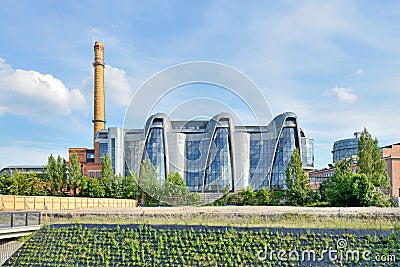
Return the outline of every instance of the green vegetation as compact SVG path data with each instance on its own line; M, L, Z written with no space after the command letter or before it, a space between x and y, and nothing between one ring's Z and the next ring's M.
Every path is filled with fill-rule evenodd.
M198 194L190 192L184 184L182 177L177 173L170 173L160 188L158 180L158 173L148 160L143 162L140 172L138 176L134 174L124 177L114 175L111 163L111 159L106 155L102 159L101 178L91 178L82 175L81 168L77 155L73 152L69 166L68 178L67 176L65 160L58 156L56 161L53 155L49 155L45 173L42 177L33 172L27 173L15 172L10 175L6 174L0 177L0 194L9 195L16 195L37 196L41 195L54 196L59 196L66 195L99 198L101 197L114 198L136 199L140 200L142 205L151 206L165 205L172 204L177 205L194 204L196 205L200 203L200 198Z
M52 154L48 158L48 162L46 170L46 180L49 181L50 189L50 194L54 196L58 196L63 195L63 189L66 183L67 177L66 166L66 162L59 154L56 161Z
M325 189L325 194L328 201L331 205L336 206L369 206L372 204L373 196L373 191L374 187L365 174L357 174L353 173L351 168L352 162L351 158L350 160L345 159L337 163L335 173L332 179L324 185Z
M386 166L381 154L377 139L373 139L366 129L364 128L359 141L358 174L352 171L353 159L345 159L337 163L335 173L332 178L321 185L321 194L331 206L392 206L392 202L382 193L382 189L387 188L389 181L386 172Z
M45 227L25 243L22 249L16 252L3 266L294 266L301 262L311 264L315 263L338 266L348 265L355 266L375 265L373 260L378 256L386 256L387 264L395 264L400 242L398 232L363 232L302 229L279 229L185 226L187 227L139 225L77 225L56 225ZM300 258L303 251L312 251L316 254L305 260L295 257L288 261L284 261L271 252L280 250L288 251L297 251ZM322 251L330 249L338 250L336 255L340 255L340 251L358 251L360 255L359 259L352 257L345 257L332 259ZM339 240L346 241L346 246L342 247L337 244ZM364 251L370 251L370 255L362 257Z
M293 153L287 167L286 172L286 184L287 188L286 193L287 198L286 200L286 204L294 206L301 206L306 204L310 202L312 197L313 191L310 185L309 180L303 169L302 164L300 153L298 149L296 148Z
M237 193L233 193L229 192L229 188L226 189L223 196L219 199L208 205L215 206L235 205L240 206L276 206L285 204L285 195L286 195L284 191L273 191L275 190L270 191L269 189L264 187L256 191L250 186L246 187L248 188L242 190Z
M303 169L299 150L295 149L292 155L286 171L286 179L287 191L270 191L266 188L262 188L256 191L250 186L238 193L233 193L225 192L224 197L212 204L217 206L224 205L280 205L303 206L339 206L348 207L371 206L387 207L395 205L385 192L389 192L388 188L389 184L389 179L386 172L386 166L379 147L377 139L373 139L366 129L364 129L359 140L359 157L357 162L358 168L358 172L354 173L352 169L353 159L346 159L336 163L336 168L334 176L329 180L321 183L319 190L313 190L310 186L309 181Z
M389 180L388 176L386 172L386 165L385 161L382 157L382 155L377 138L373 139L365 127L360 137L358 146L359 154L358 164L359 169L358 173L365 174L368 179L374 186L378 188L385 187L389 186Z
M382 158L377 139L373 139L364 127L359 143L358 174L352 171L352 159L346 159L336 164L336 170L334 176L321 184L319 190L312 190L307 177L303 169L299 150L295 149L286 170L286 191L270 191L266 188L260 188L256 191L251 186L236 193L229 192L227 188L223 197L211 204L216 206L225 205L281 205L304 206L393 206L392 202L387 196L389 181L386 171L385 162ZM139 175L132 174L126 177L114 176L110 158L106 154L102 161L101 178L97 179L85 177L81 173L77 156L75 152L71 157L69 173L69 179L67 179L65 161L59 155L56 160L51 154L48 159L47 170L43 180L34 173L16 173L11 176L0 176L0 194L29 195L48 195L59 196L67 193L74 196L95 197L124 198L138 199L140 204L147 206L170 205L200 205L200 194L190 192L179 173L169 173L166 180L160 180L157 170L148 159L141 164Z
M9 195L49 195L49 184L47 181L43 181L35 172L21 173L17 171L12 176L4 175L0 177L0 194Z
M154 216L148 216L146 212L135 216L131 214L120 215L110 214L83 216L76 216L72 218L69 215L64 218L60 216L52 217L54 216L44 214L41 221L46 225L50 225L55 223L64 224L68 223L91 224L148 224L189 225L222 226L260 227L295 228L315 228L338 229L350 229L383 230L400 230L400 219L386 216L349 216L320 215L308 214L288 213L265 215L264 216L252 214L237 216L232 216L228 214L212 214L202 213L183 216L176 215Z
M169 173L167 178L160 187L158 180L158 173L156 168L152 166L149 160L147 160L142 163L139 175L136 179L140 189L141 189L139 201L147 206L162 205L200 205L200 197L197 193L191 192L188 189L179 173Z
M81 166L78 160L78 157L75 151L74 151L70 158L69 171L69 183L70 188L72 191L72 195L75 196L79 193L77 191L79 187L80 188L82 180Z

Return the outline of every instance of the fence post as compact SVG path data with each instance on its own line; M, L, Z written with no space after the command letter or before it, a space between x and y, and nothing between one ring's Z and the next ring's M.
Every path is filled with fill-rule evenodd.
M29 222L29 216L28 218L29 212L26 212L25 215L25 226L28 226Z
M11 212L10 215L10 224L11 228L14 227L14 218L13 214L15 213Z

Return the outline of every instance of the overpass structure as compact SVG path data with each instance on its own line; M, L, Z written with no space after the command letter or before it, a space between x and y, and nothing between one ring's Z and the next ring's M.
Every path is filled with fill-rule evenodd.
M41 220L41 212L0 212L0 240L15 238L28 235L35 231L40 230Z
M41 212L0 212L0 267L12 255L22 246L23 242L17 240L16 238L28 235L40 229L41 219Z

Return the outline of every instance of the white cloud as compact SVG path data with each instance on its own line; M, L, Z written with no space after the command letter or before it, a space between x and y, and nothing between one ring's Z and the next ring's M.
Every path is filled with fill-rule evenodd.
M133 92L127 80L125 71L118 68L116 68L106 65L105 70L105 91L106 97L116 104L121 105L128 105L132 96Z
M74 110L78 110L84 108L85 104L85 99L81 92L77 89L68 90L62 81L49 74L42 74L36 71L32 70L13 69L10 65L6 64L4 59L0 58L0 93L2 96L0 99L0 116L6 112L30 117L41 120L47 120L52 115L69 115Z
M362 69L358 69L356 72L357 75L362 75L363 74L363 70Z
M350 103L354 102L357 98L357 96L353 93L353 89L350 87L336 87L327 91L324 95L325 96L336 96L340 102Z

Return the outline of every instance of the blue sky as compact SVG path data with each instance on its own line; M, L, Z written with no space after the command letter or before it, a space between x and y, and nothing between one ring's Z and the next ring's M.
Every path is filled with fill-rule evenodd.
M92 126L93 40L105 41L106 81L106 112L107 126L122 126L127 105L141 84L158 71L177 64L190 61L213 61L228 65L241 71L257 84L267 99L273 116L289 110L298 115L301 126L309 137L314 138L316 167L324 167L332 161L331 151L334 140L352 137L353 133L365 127L379 140L382 146L400 141L400 119L398 112L400 93L400 2L396 1L161 1L18 1L0 0L0 141L0 167L12 164L44 164L49 153L67 156L68 147L90 147L92 143ZM184 101L199 87L190 86L181 95L172 95L169 103L176 103L177 99ZM210 98L230 100L221 91L205 89ZM209 116L206 105L197 105L199 116ZM137 120L137 125L144 125L144 120ZM256 96L250 94L242 97L248 99ZM165 99L162 103L168 106L169 100ZM237 106L233 99L231 105Z

